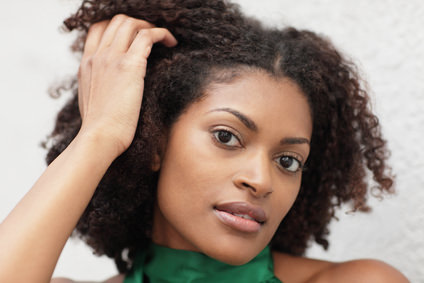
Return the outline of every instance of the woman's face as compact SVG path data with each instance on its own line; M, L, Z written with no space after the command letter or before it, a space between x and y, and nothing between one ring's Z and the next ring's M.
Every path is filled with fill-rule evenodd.
M296 85L287 79L275 79L264 73L246 73L229 84L214 84L209 87L204 98L188 107L172 127L165 152L161 159L157 201L154 214L153 241L159 244L173 248L200 251L214 258L230 264L243 264L255 257L270 241L280 223L291 207L298 193L301 181L302 167L308 156L310 148L309 143L312 131L312 120L307 100Z

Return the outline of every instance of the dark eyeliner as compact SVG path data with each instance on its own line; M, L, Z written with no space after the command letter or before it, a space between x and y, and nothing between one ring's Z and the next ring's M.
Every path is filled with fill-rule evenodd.
M295 174L300 171L301 172L303 171L304 165L300 158L295 154L291 153L285 153L276 157L275 159L278 159L277 163L280 168L286 172L290 173L291 174ZM293 171L288 170L288 169L283 167L279 161L280 157L281 159L283 157L287 157L291 158L296 162L298 163L298 167L297 170Z
M213 128L210 130L214 143L221 147L223 147L227 149L234 150L238 148L243 147L241 140L241 138L230 129L227 127L215 127L217 128ZM232 145L234 146L228 145L220 141L216 136L217 132L218 134L220 132L227 132L229 133L237 140L238 144L239 145Z

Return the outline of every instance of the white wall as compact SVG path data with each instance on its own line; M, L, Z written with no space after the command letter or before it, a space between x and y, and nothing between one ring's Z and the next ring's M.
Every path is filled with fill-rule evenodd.
M239 0L246 12L254 15L271 25L292 25L313 30L329 36L337 46L352 57L360 66L372 89L374 108L378 113L392 152L391 164L397 176L397 195L381 201L371 199L374 209L371 214L346 214L347 207L338 212L340 221L331 223L330 250L324 253L318 246L311 246L308 256L338 261L364 257L381 259L395 266L408 276L412 282L424 282L424 188L424 150L421 149L424 137L424 83L424 3L420 0L337 1L323 0L271 0L265 1ZM59 34L58 28L61 22L76 6L75 0L36 0L7 1L3 6L0 21L0 177L0 221L4 218L35 181L44 169L44 151L38 145L51 130L55 114L65 99L52 100L47 94L48 87L54 82L65 76L75 73L78 63L67 50L72 36ZM99 259L91 255L91 251L78 241L70 240L65 248L55 271L55 276L67 276L75 279L100 280L117 273L112 262L105 258Z

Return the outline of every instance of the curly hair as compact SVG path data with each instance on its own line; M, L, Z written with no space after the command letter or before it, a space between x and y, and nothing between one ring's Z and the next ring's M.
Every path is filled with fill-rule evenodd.
M335 215L335 209L345 202L351 203L354 210L367 211L367 191L371 188L369 176L373 176L372 188L384 192L391 192L393 180L386 162L389 154L382 136L378 119L371 113L368 96L354 64L342 56L326 38L315 33L288 27L280 30L263 27L259 22L243 15L237 6L222 0L130 0L126 1L110 0L84 0L77 12L64 21L67 30L79 30L79 36L72 48L77 52L81 52L88 29L92 24L121 13L151 22L157 26L169 29L180 43L171 50L156 44L149 58L142 109L134 140L128 150L114 161L100 183L91 201L77 224L75 232L100 255L104 254L114 259L119 271L126 272L130 267L136 252L150 241L158 173L151 170L152 157L166 141L168 132L181 113L192 103L201 98L210 83L221 81L227 81L249 69L264 71L277 78L289 78L299 86L308 100L313 118L313 129L310 154L303 177L299 194L293 206L278 228L270 244L273 249L295 255L302 255L312 240L327 248L328 224ZM77 84L75 79L71 87L73 95L58 115L55 127L49 138L51 142L46 159L49 164L64 150L76 135L81 125L81 119L78 108Z

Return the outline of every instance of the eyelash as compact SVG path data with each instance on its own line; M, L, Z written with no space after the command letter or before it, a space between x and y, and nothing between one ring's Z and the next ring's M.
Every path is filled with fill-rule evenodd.
M243 147L242 144L241 139L238 135L234 134L231 130L225 129L217 129L212 132L213 137L215 142L219 143L219 145L222 145L230 149L234 149L238 148ZM220 140L218 136L220 133L224 133L229 134L231 139L235 138L238 144L239 145L229 145L224 142Z
M276 161L277 165L287 172L295 174L296 173L300 171L303 171L304 167L304 166L300 160L300 158L299 158L292 153L284 153L284 154L277 157L273 160L277 160L283 158L287 158L287 157L291 159L291 161L293 161L297 163L297 168L294 170L290 170L287 168L283 167L279 161Z
M212 130L212 134L214 142L221 146L223 146L228 149L233 150L243 147L242 145L241 138L228 129L217 129L213 131ZM300 160L302 158L300 158L296 155L292 153L285 153L281 155L280 155L272 160L276 160L277 165L283 170L290 173L294 174L300 171L304 171L304 166ZM297 163L297 168L294 170L290 170L287 168L283 167L281 163L278 160L282 158L290 158L292 162L293 161ZM232 139L236 139L238 145L229 145L222 141L220 139L218 135L222 133L228 134L230 135L230 139L228 142Z

